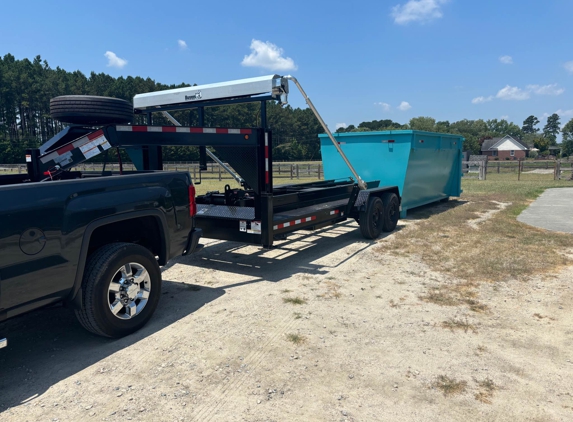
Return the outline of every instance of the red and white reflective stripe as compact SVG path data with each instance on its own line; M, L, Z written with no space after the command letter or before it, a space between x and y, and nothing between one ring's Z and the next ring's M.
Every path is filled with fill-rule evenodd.
M215 134L252 134L252 129L238 129L216 128L180 127L182 126L136 126L119 125L115 127L117 131L138 132L158 132L169 133L169 132L176 133L192 133Z
M288 222L279 224L274 226L272 229L277 230L293 226L298 225L302 223L308 222L316 220L316 216L311 216L313 217L309 217Z
M337 210L333 210L335 211L330 211L330 215L340 214L338 213L341 211Z
M268 137L268 133L265 132L265 183L268 184L270 183L269 162L269 152Z

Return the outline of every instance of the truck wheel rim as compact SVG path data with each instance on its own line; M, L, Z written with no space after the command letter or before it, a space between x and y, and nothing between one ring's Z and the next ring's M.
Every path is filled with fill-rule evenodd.
M136 263L127 263L117 270L111 280L108 289L108 302L111 313L116 317L123 320L131 319L141 313L148 301L151 288L151 284L150 275L143 265Z

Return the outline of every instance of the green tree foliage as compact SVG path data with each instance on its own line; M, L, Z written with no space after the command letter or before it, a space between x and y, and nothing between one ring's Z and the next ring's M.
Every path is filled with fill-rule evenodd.
M431 132L437 132L436 127L436 119L429 117L415 117L410 120L409 125L412 130L426 131Z
M562 140L562 154L569 156L573 155L573 119L572 119L563 127L562 132L563 139Z
M556 145L556 140L557 136L560 132L560 118L558 114L555 113L548 117L547 122L543 129L544 137L548 139L551 145Z
M504 119L501 120L495 119L492 120L487 120L486 123L488 130L493 136L493 137L509 135L515 138L523 138L523 131L516 125Z
M521 129L524 134L533 134L539 132L539 128L534 127L541 122L535 116L531 115L525 119L523 123L522 129Z

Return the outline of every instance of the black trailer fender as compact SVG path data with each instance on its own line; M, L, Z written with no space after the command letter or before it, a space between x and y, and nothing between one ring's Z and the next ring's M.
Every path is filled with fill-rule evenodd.
M398 186L384 186L370 189L362 190L359 192L353 207L353 213L358 213L365 210L370 196L378 197L382 198L383 194L387 192L394 193L398 198L401 204L401 198L399 192Z
M169 250L168 227L165 214L158 210L145 210L143 211L129 212L98 219L90 223L86 228L83 238L75 279L72 289L68 297L64 302L74 308L79 309L82 307L81 298L81 289L90 242L94 231L99 228L113 223L145 217L152 217L156 219L159 224L159 230L161 238L161 246L160 263L169 258Z

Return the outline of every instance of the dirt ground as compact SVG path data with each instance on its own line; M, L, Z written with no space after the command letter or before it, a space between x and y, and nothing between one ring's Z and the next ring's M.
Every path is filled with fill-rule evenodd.
M69 310L62 308L47 309L6 322L3 329L11 345L0 352L0 421L13 421L371 421L573 421L573 267L564 268L560 273L528 280L480 284L477 298L490 309L483 313L472 312L465 306L440 306L420 299L434 288L457 282L426 267L418 258L384 253L384 244L400 234L400 230L373 243L363 240L355 223L347 223L309 234L301 232L270 251L229 242L210 241L199 254L174 260L163 271L163 296L154 318L142 331L121 340L100 339L83 331ZM399 227L417 222L405 220Z

